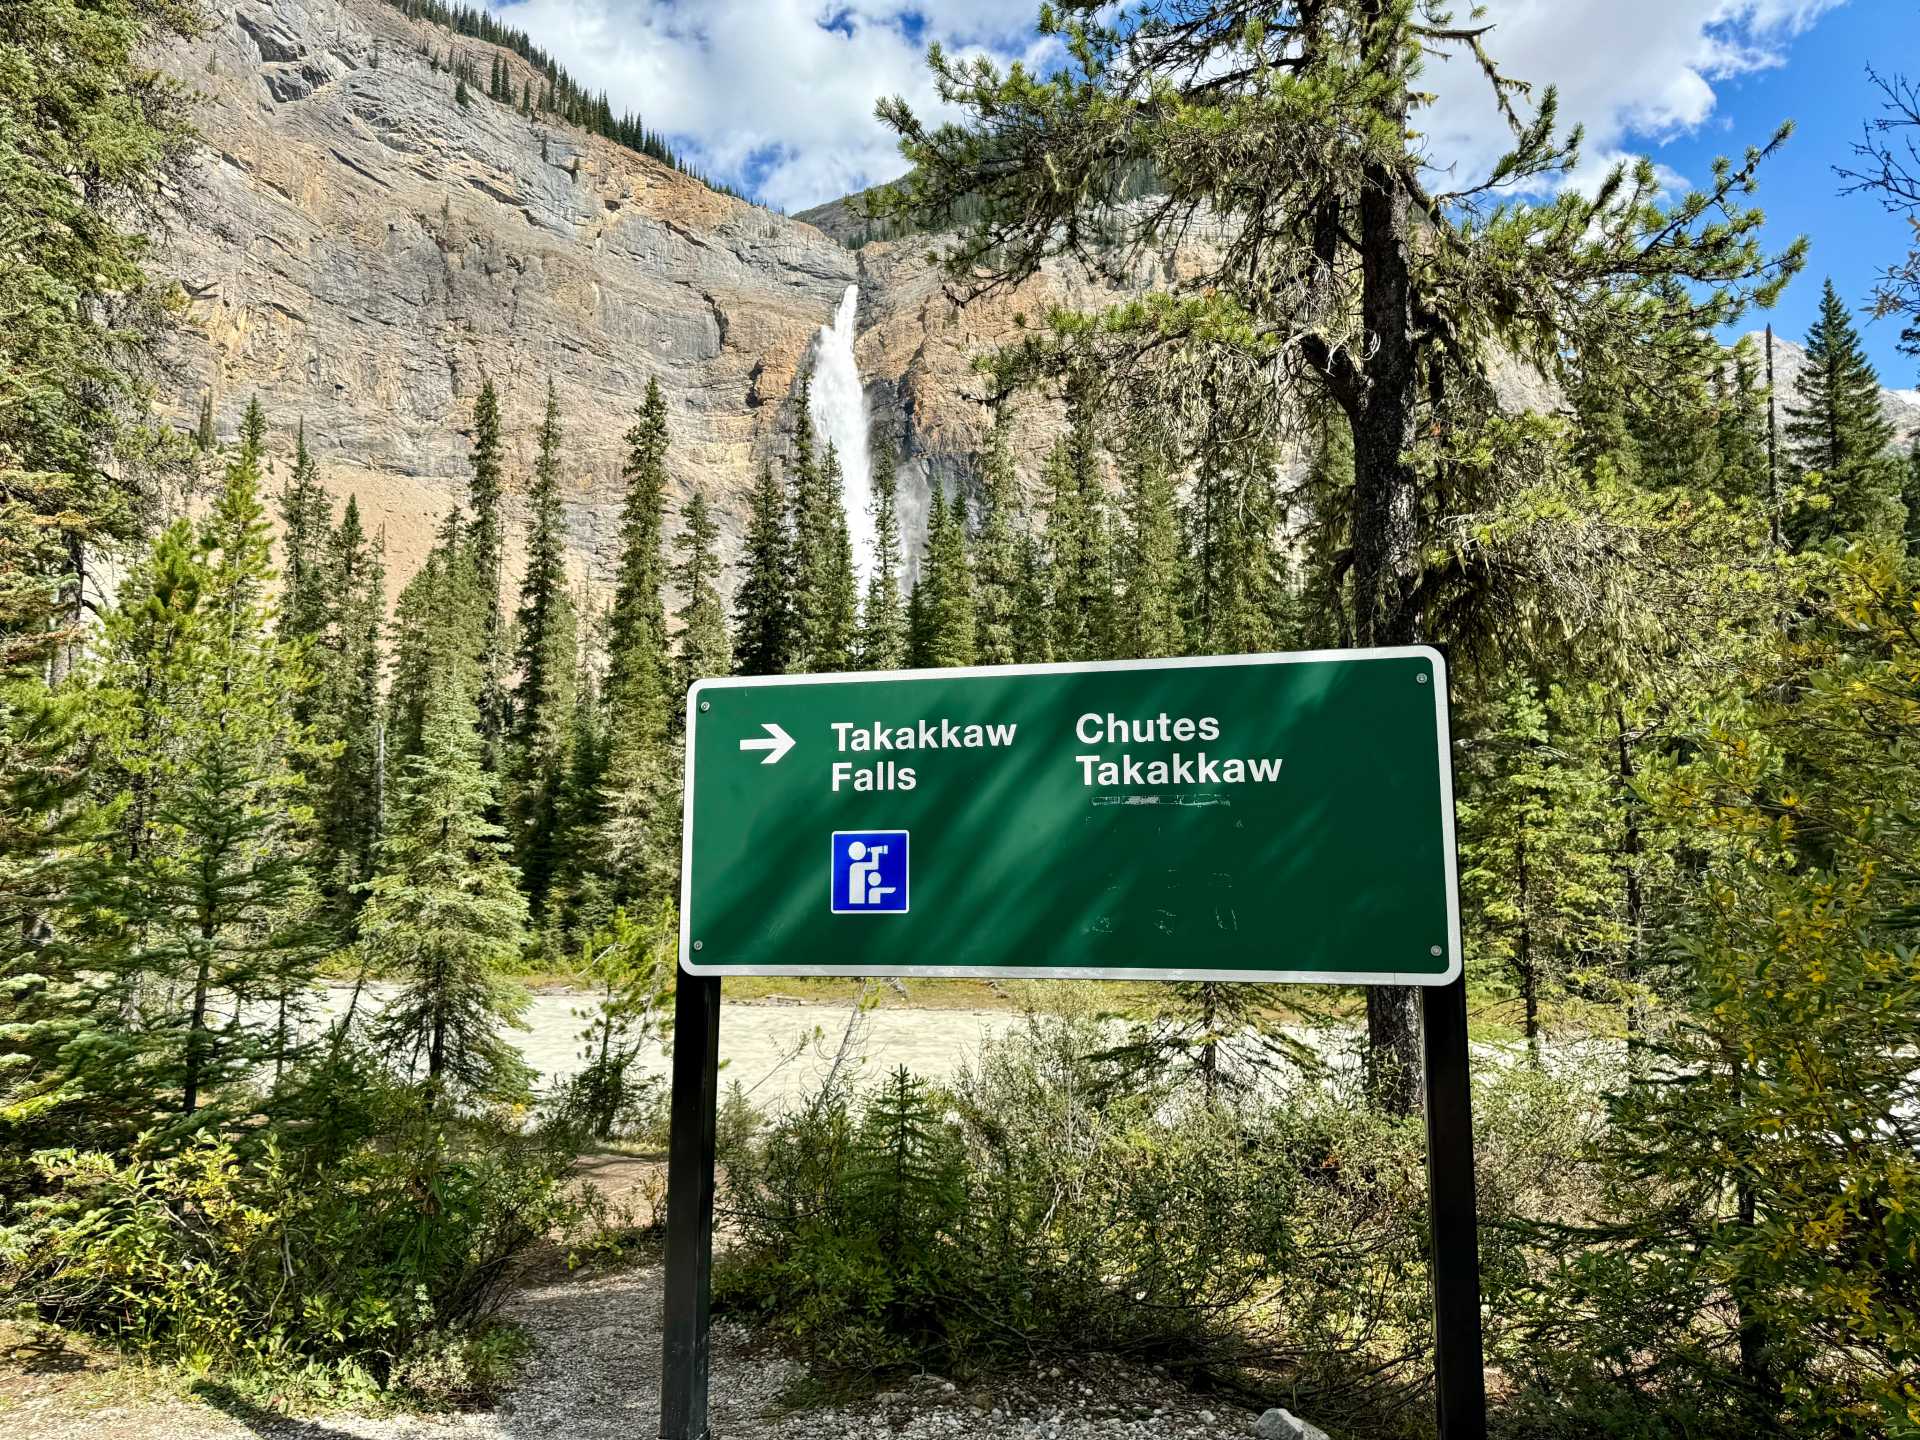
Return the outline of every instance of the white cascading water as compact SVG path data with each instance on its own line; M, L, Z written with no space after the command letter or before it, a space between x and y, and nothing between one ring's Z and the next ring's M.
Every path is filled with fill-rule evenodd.
M855 565L863 590L873 551L873 520L870 510L869 411L854 356L855 327L858 298L858 286L849 283L832 322L819 330L809 412L823 451L827 441L833 444L843 476L845 503Z

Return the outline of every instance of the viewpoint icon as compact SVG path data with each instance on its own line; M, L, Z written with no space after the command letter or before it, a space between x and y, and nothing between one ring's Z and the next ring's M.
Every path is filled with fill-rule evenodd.
M831 909L834 914L907 913L909 885L908 831L884 831L834 832L832 836Z

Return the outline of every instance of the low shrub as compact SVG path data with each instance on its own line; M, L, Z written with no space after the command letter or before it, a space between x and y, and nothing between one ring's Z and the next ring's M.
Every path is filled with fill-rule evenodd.
M515 1256L579 1215L581 1204L565 1184L575 1148L565 1128L521 1125L517 1118L408 1112L398 1089L392 1107L363 1127L264 1139L204 1139L177 1153L148 1157L62 1151L36 1156L41 1193L0 1226L0 1288L50 1322L110 1338L201 1373L331 1374L346 1391L367 1383L450 1404L477 1398L505 1382L516 1342L496 1324Z
M728 1221L738 1237L716 1270L716 1303L771 1324L797 1340L817 1371L852 1385L922 1365L954 1375L1053 1354L1104 1352L1162 1363L1191 1379L1300 1404L1358 1434L1421 1434L1429 1421L1431 1363L1423 1132L1418 1122L1387 1119L1362 1104L1357 1078L1275 1079L1231 1103L1207 1104L1200 1086L1123 1088L1101 1064L1111 1035L1092 1014L1029 1016L944 1089L900 1073L861 1096L840 1083L759 1127L734 1125L722 1145ZM1520 1067L1489 1072L1489 1085L1527 1089L1527 1098L1485 1105L1483 1214L1496 1221L1535 1204L1573 1125L1539 1125L1537 1105L1575 1115L1566 1083ZM1495 1283L1516 1283L1509 1249L1491 1246Z

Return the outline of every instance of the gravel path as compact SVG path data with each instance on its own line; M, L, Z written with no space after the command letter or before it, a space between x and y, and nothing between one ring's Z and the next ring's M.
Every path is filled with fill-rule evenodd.
M643 1440L658 1434L661 1271L652 1266L600 1277L565 1279L521 1291L510 1307L534 1339L534 1351L518 1388L494 1410L453 1416L379 1417L342 1414L293 1420L231 1400L82 1402L79 1391L50 1377L45 1384L25 1385L17 1368L0 1390L0 1433L44 1440L510 1440ZM1155 1372L1099 1361L963 1386L930 1375L850 1408L787 1411L779 1397L801 1372L743 1327L722 1321L715 1324L711 1397L714 1440L838 1440L842 1437L888 1437L892 1440L948 1440L952 1437L1030 1437L1034 1440L1198 1440L1252 1433L1253 1414L1186 1393Z

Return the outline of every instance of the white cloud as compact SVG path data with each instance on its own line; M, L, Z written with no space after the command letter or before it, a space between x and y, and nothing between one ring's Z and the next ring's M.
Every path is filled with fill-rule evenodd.
M940 114L925 65L926 46L936 39L955 52L988 51L1003 60L1032 47L1033 0L955 0L913 6L881 0L531 0L506 5L492 2L503 20L525 30L589 89L607 91L615 110L637 110L649 126L673 136L695 165L784 209L800 209L896 176L904 169L893 137L872 115L879 97L903 93L923 116Z
M1483 23L1495 27L1483 43L1503 72L1536 85L1536 96L1550 84L1558 88L1562 126L1585 125L1582 164L1567 183L1590 191L1610 163L1642 147L1706 125L1714 115L1717 82L1784 63L1788 43L1840 0L1507 0L1489 0ZM1422 84L1439 98L1418 120L1436 164L1449 166L1458 181L1473 180L1506 148L1510 133L1494 108L1486 82L1472 57L1460 53L1447 62L1431 62ZM1770 137L1729 137L1741 147ZM1662 178L1674 186L1684 182L1670 173Z
M902 93L924 117L941 118L923 60L927 43L1033 61L1045 54L1032 30L1036 0L500 0L488 0L505 20L526 30L586 86L607 91L616 109L637 109L649 125L679 138L695 164L785 209L799 209L892 177L903 168L891 135L872 118L877 97ZM1788 42L1841 0L1489 0L1490 50L1507 73L1560 89L1563 120L1587 125L1586 161L1574 183L1594 183L1604 160L1711 121L1717 82L1782 62ZM1468 177L1502 151L1507 136L1471 58L1432 65L1423 83L1440 98L1421 118L1433 156Z

